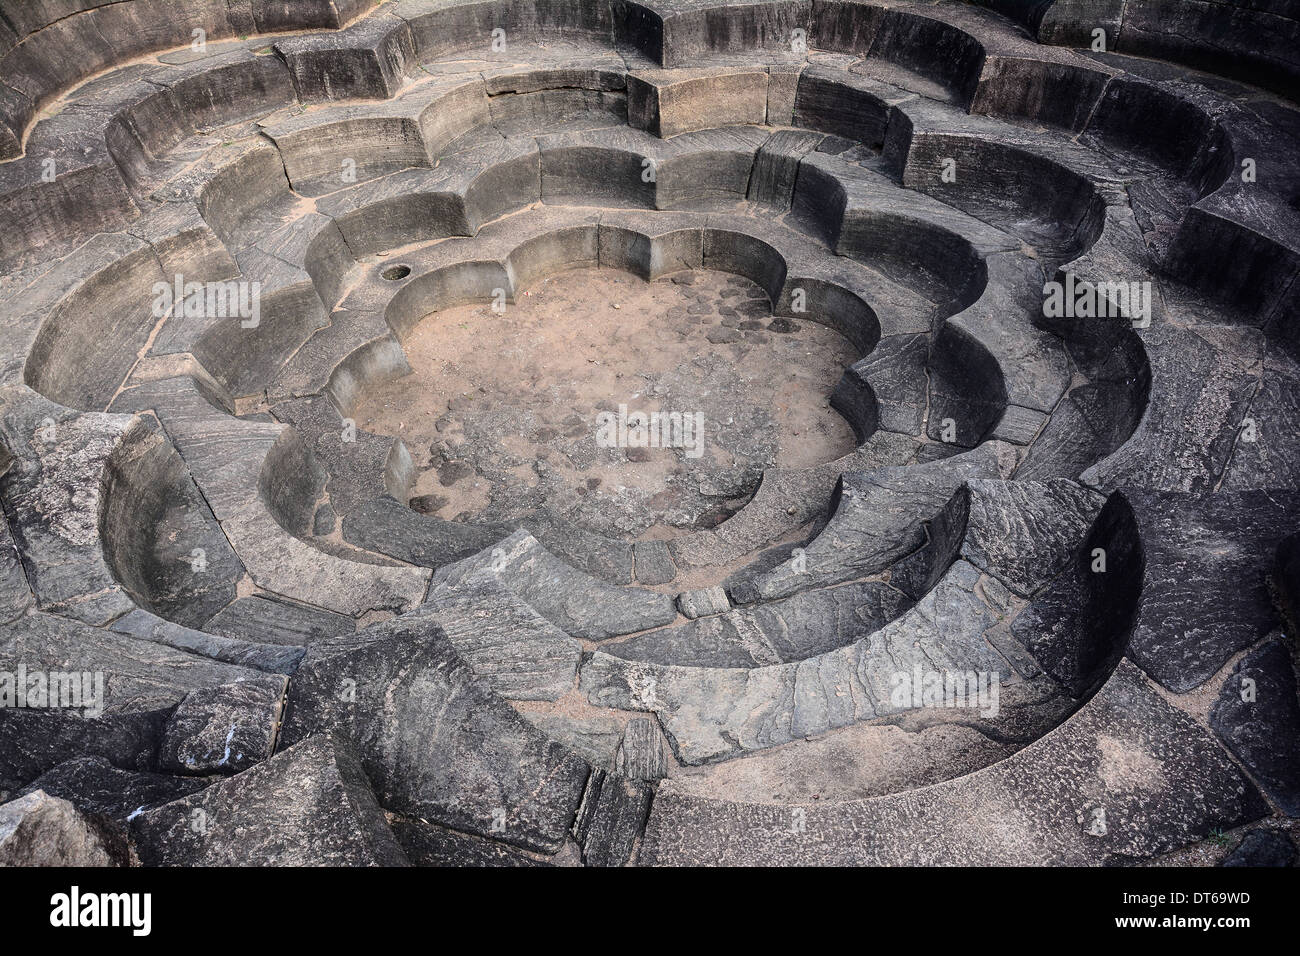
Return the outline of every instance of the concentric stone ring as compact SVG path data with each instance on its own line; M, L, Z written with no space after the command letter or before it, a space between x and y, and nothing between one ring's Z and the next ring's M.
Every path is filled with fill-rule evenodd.
M1184 3L1131 1L1094 23L1076 5L834 0L539 0L0 3L0 566L0 862L101 862L169 865L1100 864L1285 849L1300 800L1294 641L1300 525L1300 201L1297 21L1287 14L1232 8L1285 37L1261 39L1216 14L1166 30ZM441 376L465 396L421 393ZM628 434L662 415L654 443Z

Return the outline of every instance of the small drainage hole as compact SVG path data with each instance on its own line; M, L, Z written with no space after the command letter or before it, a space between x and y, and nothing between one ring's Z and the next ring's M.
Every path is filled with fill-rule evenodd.
M381 273L381 277L386 280L394 281L403 279L410 275L411 271L411 267L404 265L395 265L384 269Z

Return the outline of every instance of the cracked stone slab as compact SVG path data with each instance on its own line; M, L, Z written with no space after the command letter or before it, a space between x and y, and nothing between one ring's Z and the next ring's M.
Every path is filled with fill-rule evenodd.
M1041 589L1063 569L1101 509L1103 497L1069 480L1054 479L1044 482L970 480L967 485L969 498L965 537L961 549L962 556L1024 598Z
M1300 704L1292 655L1283 637L1275 636L1243 658L1225 680L1210 714L1210 725L1257 781L1266 794L1290 817L1300 816L1300 758L1293 744L1300 734Z
M1248 832L1240 843L1219 865L1225 867L1286 867L1294 865L1297 857L1297 850L1295 845L1285 833L1278 831L1261 829Z
M8 664L3 670L14 673L18 665L25 665L29 672L75 671L103 675L102 711L107 714L175 705L192 690L264 676L258 671L211 660L171 648L49 614L33 614L0 632L0 659Z
M722 614L704 617L676 628L661 629L607 646L608 654L649 663L704 667L750 667L800 660L857 641L899 616L912 603L905 595L880 582L867 582L800 593L788 599L731 610Z
M166 771L185 774L238 773L270 757L275 748L288 680L283 676L266 675L260 678L192 691L177 707L164 727L159 756L160 767Z
M574 828L575 835L581 841L583 859L587 866L606 867L624 866L631 860L636 843L643 831L653 798L653 790L645 783L615 774L598 771L592 777Z
M1294 441L1288 440L1300 430L1300 376L1295 365L1274 353L1266 357L1260 389L1251 402L1249 412L1223 477L1222 488L1236 490L1252 488L1300 488L1300 463Z
M1162 685L1180 694L1201 685L1223 666L1233 654L1259 641L1280 623L1267 587L1276 548L1283 537L1297 530L1300 496L1293 492L1250 491L1197 494L1127 489L1123 490L1137 518L1146 562L1140 613L1127 650L1130 658Z
M654 782L668 776L669 770L662 733L655 722L649 718L635 717L628 721L615 755L614 772L629 779Z
M1190 330L1167 324L1150 328L1142 335L1151 366L1151 391L1146 411L1131 438L1113 454L1085 471L1081 479L1087 484L1109 490L1128 484L1179 491L1209 491L1224 470L1262 372L1262 337L1257 330L1220 326Z
M223 521L239 513L257 493L259 480L268 454L280 438L284 426L233 418L233 402L217 385L182 376L142 384L126 389L115 398L111 407L113 411L132 412L152 411L190 468L196 483L217 519Z
M883 336L874 351L854 366L854 374L870 385L877 401L880 428L908 435L921 435L923 427L927 400L925 370L930 351L929 336L920 334L909 334Z
M61 762L79 755L101 756L124 768L151 770L166 717L191 690L262 676L260 671L234 666L52 615L34 613L0 630L0 673L15 675L12 685L0 681L0 691L16 696L19 672L43 676L47 694L53 686L50 676L59 676L59 707L32 706L39 698L28 697L29 706L0 706L0 789L22 785Z
M180 626L139 608L113 622L111 629L117 632L164 645L222 662L274 673L291 674L306 651L303 647L257 643L227 638Z
M730 611L731 605L725 589L720 586L711 587L682 592L678 595L677 606L684 616L694 619Z
M433 621L401 618L362 631L312 644L291 685L282 738L288 744L328 730L354 742L381 804L391 811L544 853L558 852L576 810L589 770L587 764L527 724L512 707L474 678L473 673Z
M552 555L527 531L518 531L496 545L470 558L438 570L434 575L433 586L454 585L481 579L496 580L544 617L572 636L592 640L599 640L666 624L675 619L676 611L672 596L640 589L615 586L576 569Z
M1203 728L1159 698L1133 666L1122 663L1102 690L1060 729L993 766L941 784L867 800L792 806L733 803L681 794L668 784L659 787L639 860L646 865L730 864L735 865L1079 865L1122 864L1159 855L1229 827L1259 818L1268 811L1256 790Z
M0 512L0 622L9 622L22 616L35 607L35 600L22 565L21 559L7 522Z
M1008 403L1044 413L1050 412L1069 385L1071 372L1069 359L1060 339L1035 327L1028 318L1041 304L1043 275L1039 265L1017 253L1003 253L987 257L985 264L988 271L987 285L979 299L969 307L948 320L974 338L992 355L1002 372Z
M279 600L268 596L252 595L238 599L209 619L204 626L205 631L230 639L261 644L303 647L315 640L353 632L356 628L355 621L347 615Z
M106 561L135 603L183 626L196 626L235 597L244 568L190 474L185 462L163 432L151 430L128 437L107 463L102 479L103 497L101 523Z
M1014 674L1006 659L985 640L985 634L1009 616L1011 595L969 563L959 560L931 592L903 616L853 644L795 663L746 668L664 666L624 660L598 650L586 656L580 674L580 689L593 705L654 712L659 718L680 761L693 765L727 759L861 721L909 710L920 705L894 691L913 687L912 672L975 672L1004 679Z
M1025 647L1042 669L1076 698L1083 697L1105 677L1126 648L1142 596L1143 553L1137 525L1127 499L1117 493L1109 499L1059 575L1039 591L1011 624L1011 635ZM1104 555L1104 572L1097 559Z
M768 75L764 68L731 70L695 69L635 71L628 74L628 103L629 125L666 138L688 131L750 124L763 125L767 119Z
M398 817L391 821L393 832L411 863L419 867L535 867L552 865L546 858L532 855L509 845L418 821Z
M409 865L376 801L356 756L342 743L322 734L300 742L262 764L213 785L197 793L138 815L131 822L131 836L144 865L257 866L400 866Z
M61 612L93 624L102 624L134 608L134 603L116 580L106 562L99 527L104 469L123 443L148 431L145 422L128 416L78 413L56 406L23 387L0 391L0 437L16 458L13 466L0 482L4 506L33 591L41 609Z
M344 430L343 421L334 406L324 399L303 399L278 403L271 410L277 419L295 427L308 443L317 461L328 476L326 487L332 507L340 514L345 515L380 493L400 494L409 482L412 467L409 452L400 440L357 430L351 441L340 440Z
M1063 3L1043 18L949 5L791 0L638 0L486 4L478 0L237 0L198 0L216 44L115 68L120 55L189 39L156 1L40 0L1 15L0 154L28 155L0 168L0 205L20 227L0 236L0 301L0 602L0 673L12 665L103 670L107 708L101 716L0 706L0 789L85 788L80 812L144 818L173 798L217 800L332 729L344 744L310 771L347 778L300 814L305 775L251 794L215 849L203 804L162 841L188 862L413 862L433 865L689 863L1125 864L1161 854L1293 803L1294 661L1275 633L1296 623L1295 490L1297 227L1296 119L1271 97L1176 64L1041 45L1084 36ZM256 412L237 418L235 406L317 395L349 408L363 387L405 366L398 339L426 312L380 279L378 255L403 247L420 271L475 260L455 285L518 288L560 263L741 270L761 284L782 316L796 290L863 354L831 395L860 447L809 470L770 470L749 504L724 524L662 543L605 540L545 511L509 527L434 525L405 508L402 453L382 438L340 455ZM859 701L880 667L988 654L1017 691L1035 687L1034 718L940 720L922 707L870 717L880 700ZM974 762L925 743L933 777L909 761L870 781L877 798L790 803L789 775L856 757L831 743L917 728L966 731L983 741ZM256 735L261 762L197 794L155 771L189 746L216 773L244 709L265 730L270 699L298 667L299 743L273 758L274 732ZM267 322L259 336L219 319L156 322L147 289L170 276L261 279ZM1153 324L1042 321L1039 284L1067 271L1089 279L1140 278L1156 285ZM546 553L505 581L481 567L520 528ZM1186 13L1163 52L1187 59L1223 23ZM1256 830L1235 855L1256 862L1295 858L1288 839ZM1104 23L1156 44L1158 11L1119 14L1107 0ZM851 516L826 507L841 473L875 481ZM723 586L671 596L608 584L668 585L678 568ZM595 709L569 697L576 663L618 709ZM627 208L510 215L543 197ZM194 581L176 560L198 545L223 573ZM508 28L510 54L471 53L493 24ZM363 182L312 200L336 186L341 158L357 159ZM708 762L671 778L664 744ZM748 774L750 805L710 798ZM36 449L46 419L82 432ZM324 32L235 43L220 38L270 30ZM1259 184L1229 174L1243 156L1259 159ZM423 606L434 567L456 581ZM882 632L897 638L867 662L860 651ZM789 50L793 28L808 28L811 53ZM310 847L318 816L338 841ZM939 442L944 417L960 421L959 441ZM54 182L40 183L42 157L58 159ZM874 595L864 620L848 594ZM1206 684L1240 657L1222 688ZM607 642L582 660L579 640Z
M749 197L751 201L785 211L791 207L800 162L806 154L817 147L825 138L824 134L803 130L777 130L757 152L749 189Z
M558 700L573 687L581 654L581 644L541 616L501 584L491 579L477 578L456 586L434 586L418 614L436 622L481 681L508 700Z
M960 485L968 479L1006 477L1014 466L1014 451L1003 443L987 443L967 453L912 467L884 467L872 472L846 472L839 481L836 509L825 529L804 551L801 562L793 560L731 585L730 595L741 604L783 597L801 590L838 583L880 572L924 544L923 521L940 511Z
M418 604L425 593L430 572L426 569L403 566L364 565L326 553L285 531L259 500L222 525L244 564L258 585L266 590L342 615L357 615L373 609L406 609Z
M614 769L617 751L625 732L623 721L612 712L603 710L579 716L561 711L549 712L526 710L520 713L527 722L547 736L571 750L594 768L606 770Z
M1101 381L1084 384L1070 390L1055 409L1030 449L1026 460L1016 474L1020 479L1040 479L1054 476L1077 477L1121 447L1131 436L1141 416L1141 409L1136 404L1139 396L1144 397L1145 389L1130 381L1116 382Z
M67 801L38 790L0 805L0 866L112 867L131 865L131 852L124 835L105 822L91 819Z
M101 815L127 822L132 815L179 799L207 786L209 781L196 778L176 776L150 772L122 770L100 757L79 757L53 767L17 793L16 798L40 789L51 796L67 800L84 813Z
M666 541L640 541L634 543L633 550L636 580L642 585L659 585L671 582L677 576L677 570L673 562Z
M386 495L374 498L350 512L343 519L343 537L347 542L374 552L388 555L409 564L436 568L470 557L493 543L498 537L492 531L416 513L400 502Z

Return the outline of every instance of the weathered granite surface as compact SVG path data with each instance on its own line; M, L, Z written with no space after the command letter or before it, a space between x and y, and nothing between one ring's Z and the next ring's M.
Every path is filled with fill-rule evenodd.
M654 803L640 863L684 866L706 862L743 865L839 864L922 865L944 862L977 865L1121 863L1150 856L1207 836L1213 828L1257 819L1268 811L1255 789L1205 731L1146 687L1137 669L1123 664L1103 691L1058 732L990 768L947 784L870 800L797 807L733 803L679 795L661 786Z
M119 828L108 822L88 817L67 801L37 789L0 806L0 866L110 867L131 865L131 850Z
M0 1L0 501L0 801L3 862L172 865L1107 864L1140 862L1253 820L1300 813L1293 633L1300 613L1300 174L1295 173L1299 21L1281 0L1246 4L873 0L488 0ZM415 481L422 448L354 426L368 391L411 374L407 350L426 317L454 306L509 304L576 268L615 269L687 289L701 270L726 272L737 300L704 309L697 356L744 379L751 359L816 322L853 347L825 400L845 445L814 456L822 424L793 426L761 468L736 468L712 448L699 512L675 516L666 535L572 502L444 521ZM1296 853L1274 818L1248 834L1224 865L1288 865ZM755 409L744 384L695 401L719 435ZM951 705L924 692L926 676L974 676L986 696ZM474 464L502 470L502 449L477 447Z
M496 834L507 843L552 854L560 848L589 773L588 765L532 728L513 709L475 680L471 671L433 622L401 619L311 646L291 685L282 739L287 745L327 731L354 742L381 805L393 811L484 836Z
M472 557L438 570L433 579L433 592L444 586L453 587L481 580L496 581L564 631L578 638L599 640L668 623L677 616L671 596L634 588L619 588L586 574L554 556L526 531L519 531Z
M303 741L262 764L201 791L136 816L131 822L132 839L145 865L232 865L240 861L263 866L402 866L408 863L385 819L355 755L343 743L322 735Z
M1280 636L1275 636L1246 655L1225 680L1210 715L1211 726L1247 769L1266 794L1289 816L1300 816L1300 758L1292 743L1300 729L1300 710L1292 647Z
M1295 493L1258 491L1199 494L1134 490L1124 492L1137 518L1146 562L1140 615L1127 651L1136 663L1169 689L1182 693L1201 684L1221 668L1233 654L1256 643L1278 625L1278 615L1270 597L1268 581L1276 548L1282 537L1295 532L1300 499Z

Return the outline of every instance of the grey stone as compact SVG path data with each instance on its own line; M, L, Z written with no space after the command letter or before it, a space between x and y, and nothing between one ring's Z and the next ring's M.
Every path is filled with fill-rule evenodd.
M1247 418L1254 424L1253 435L1243 430L1225 470L1221 488L1243 490L1250 488L1300 488L1300 463L1296 458L1294 445L1283 437L1294 433L1300 425L1300 382L1291 363L1273 355L1267 357L1260 390L1252 400Z
M749 198L754 202L769 206L781 211L788 210L791 204L800 160L825 138L822 134L801 130L779 130L761 147L757 155L749 189Z
M629 125L666 138L688 131L749 124L762 125L766 120L768 92L768 74L762 69L729 70L701 69L702 70L641 71L628 74L628 99Z
M677 616L671 596L634 588L621 588L605 583L570 566L550 553L525 531L519 531L473 557L440 569L435 574L433 586L458 584L479 579L496 580L547 619L574 637L597 640L667 624Z
M724 588L720 586L705 588L682 592L677 596L677 605L683 615L692 619L723 613L731 608L730 601Z
M923 335L896 335L883 337L873 352L854 366L855 372L871 387L879 409L879 428L910 435L921 435L926 406L926 395L924 371L929 355L928 337Z
M571 822L589 771L588 765L532 728L506 703L480 684L435 624L401 619L312 645L292 682L282 737L287 745L328 730L354 742L381 805L394 812L546 853L557 852Z
M853 642L884 626L911 605L907 598L889 586L875 581L800 593L793 597L760 605L737 608L718 615L702 617L680 627L658 630L607 646L607 652L615 656L654 663L706 667L747 667L801 660Z
M555 712L521 711L525 720L548 737L567 747L596 769L613 770L618 748L624 735L624 725L616 715L607 711L596 711L590 714L574 715L560 711Z
M786 596L805 589L847 581L882 571L895 561L917 549L924 541L923 521L939 511L963 481L972 478L1005 477L1010 465L1001 446L991 442L969 453L923 465L882 468L873 472L848 472L841 477L835 498L835 513L819 537L806 548L802 562L791 561L734 583L728 591L741 604Z
M109 867L130 865L131 853L124 835L117 832L111 824L89 818L67 801L37 790L0 805L0 866L13 867Z
M460 655L486 685L510 700L557 700L573 687L582 645L541 616L502 585L491 579L476 579L457 586L435 586L418 614L437 623Z
M22 565L21 560L6 520L0 515L0 621L8 622L21 616L34 606L35 602Z
M659 585L668 583L676 577L677 569L673 563L667 544L661 541L648 540L635 542L633 548L637 582L646 585Z
M654 782L667 776L669 771L662 734L654 720L636 716L628 722L615 755L614 772L628 779Z
M653 797L652 789L643 783L613 774L598 773L593 775L575 831L581 841L584 862L589 866L604 867L623 866L630 862L637 841L643 832ZM592 794L592 787L599 789Z
M991 594L988 579L967 562L958 562L931 593L903 616L850 645L793 663L754 667L679 667L628 661L597 650L583 662L579 686L591 704L656 712L680 761L692 765L726 759L862 721L919 707L920 702L893 699L897 674L910 674L914 665L922 671L1011 675L1011 667L985 640L984 634L1007 619L1009 594Z
M1291 743L1300 731L1300 705L1292 655L1285 641L1277 635L1244 657L1225 680L1210 714L1210 725L1268 795L1288 816L1300 816L1300 757Z
M1285 832L1261 829L1248 832L1239 844L1219 865L1223 867L1285 867L1294 866L1297 856L1296 846Z
M377 803L356 756L341 742L322 735L298 743L268 761L189 796L138 815L131 822L132 839L144 865L271 866L400 866L409 865Z
M161 434L138 434L125 442L109 460L103 478L105 558L135 603L181 625L196 627L235 597L244 568L173 445Z
M794 104L794 125L840 136L873 147L883 146L891 106L908 98L910 94L866 78L842 73L820 66L810 66L799 75Z
M1034 595L1064 568L1104 503L1101 496L1070 481L1060 479L1044 482L971 480L968 484L969 502L966 535L960 552L966 559L998 579L1023 598Z
M1117 494L1110 498L1058 576L1041 590L1011 624L1011 633L1026 648L1043 670L1075 697L1082 697L1107 676L1126 647L1135 620L1142 609L1142 545L1136 520L1126 497ZM1099 552L1105 554L1105 573L1096 571Z
M135 610L113 622L111 630L140 639L151 641L222 662L274 673L292 674L305 650L299 646L256 643L222 637L184 627L162 619L146 611Z
M1223 326L1186 329L1167 324L1146 329L1143 339L1151 365L1151 391L1144 415L1130 439L1115 453L1083 472L1084 483L1109 490L1126 483L1178 491L1209 491L1224 470L1253 395L1258 387L1262 343L1257 331Z
M1031 445L1048 419L1048 415L1042 412L1015 405L1008 405L1002 417L990 434L991 439L1004 441L1027 446Z
M1292 492L1219 492L1208 494L1132 490L1124 492L1137 518L1145 560L1141 611L1127 649L1129 657L1163 686L1181 693L1203 684L1235 653L1256 643L1277 626L1278 620L1267 586L1275 550L1282 537L1294 532L1300 501Z
M317 537L329 536L336 529L338 522L338 517L330 505L324 504L316 510L313 521L312 534Z
M51 615L34 614L7 626L0 634L0 673L14 676L5 693L15 693L18 673L41 674L47 694L58 690L59 707L47 707L29 693L26 706L0 706L0 790L23 785L58 764L78 755L101 756L123 769L153 769L164 722L180 701L193 690L263 676L260 671L234 666ZM49 678L65 674L70 679L54 684Z
M53 767L15 795L19 797L38 790L68 801L85 814L106 816L115 820L126 821L134 814L171 802L205 787L209 782L201 779L118 769L101 757L79 757Z
M436 568L469 557L491 544L495 537L491 531L415 513L391 497L383 496L373 499L350 512L343 520L343 536L346 541L371 551L389 555L412 564Z
M1123 663L1102 691L1055 733L986 770L932 786L868 800L804 804L798 807L741 803L689 796L662 785L656 795L639 860L646 865L687 865L706 861L733 865L852 864L924 865L941 862L977 865L1124 863L1154 856L1207 836L1214 830L1258 819L1268 811L1257 793L1206 731L1147 687L1137 669Z
M300 399L275 405L272 410L277 419L293 426L307 441L316 460L328 475L326 487L333 511L345 515L382 492L396 492L405 482L405 474L410 471L409 454L400 440L357 430L353 441L341 441L345 426L341 417L329 401L322 399Z
M347 616L317 608L294 604L259 595L252 595L237 600L212 617L205 625L206 630L224 637L246 642L297 647L303 647L318 639L349 633L355 630L355 622Z
M1017 473L1017 477L1031 479L1059 476L1077 478L1091 466L1117 450L1131 436L1142 411L1136 405L1136 397L1142 390L1129 383L1100 382L1081 385L1066 394L1031 447L1027 459Z
M193 691L177 706L164 727L159 756L160 768L175 773L199 774L212 773L237 773L270 757L274 751L288 682L285 677L267 675L260 678Z
M1300 120L1285 100L1300 72L1290 0L1213 4L986 0L981 4L675 0L301 0L29 0L0 13L0 322L0 672L102 675L104 697L89 707L0 706L0 792L64 798L90 821L131 818L146 863L761 864L1131 864L1296 803L1291 743L1300 729L1288 636L1300 617L1299 455L1300 312ZM406 508L416 468L403 443L377 433L336 440L370 389L411 371L403 347L429 312L524 291L564 269L602 267L692 292L665 320L742 375L762 346L800 373L799 343L826 326L856 350L829 400L854 436L835 425L816 464L711 475L698 491L719 501L666 540L616 539L588 531L594 496L502 524L459 524ZM1005 679L1000 716L896 703L890 678L919 669L975 669ZM159 315L152 289L173 279L258 282L263 321ZM1152 322L1044 313L1045 280L1151 284ZM1295 849L1262 832L1237 851L1245 863L1290 860ZM50 847L84 823L53 806ZM289 750L272 757L285 677ZM487 464L447 455L444 484ZM720 294L700 294L704 270L733 274ZM1238 659L1207 719L1204 690ZM1110 53L1086 49L1101 24ZM566 465L600 467L573 446ZM509 50L485 48L499 26Z
M531 855L508 845L417 821L397 817L392 823L394 834L412 865L424 867L534 867L551 865L546 859Z
M98 525L103 470L122 442L148 434L145 422L123 416L81 415L63 410L23 388L0 391L0 435L16 457L16 463L0 482L13 535L39 606L100 625L134 608L134 604L114 577L105 560Z

